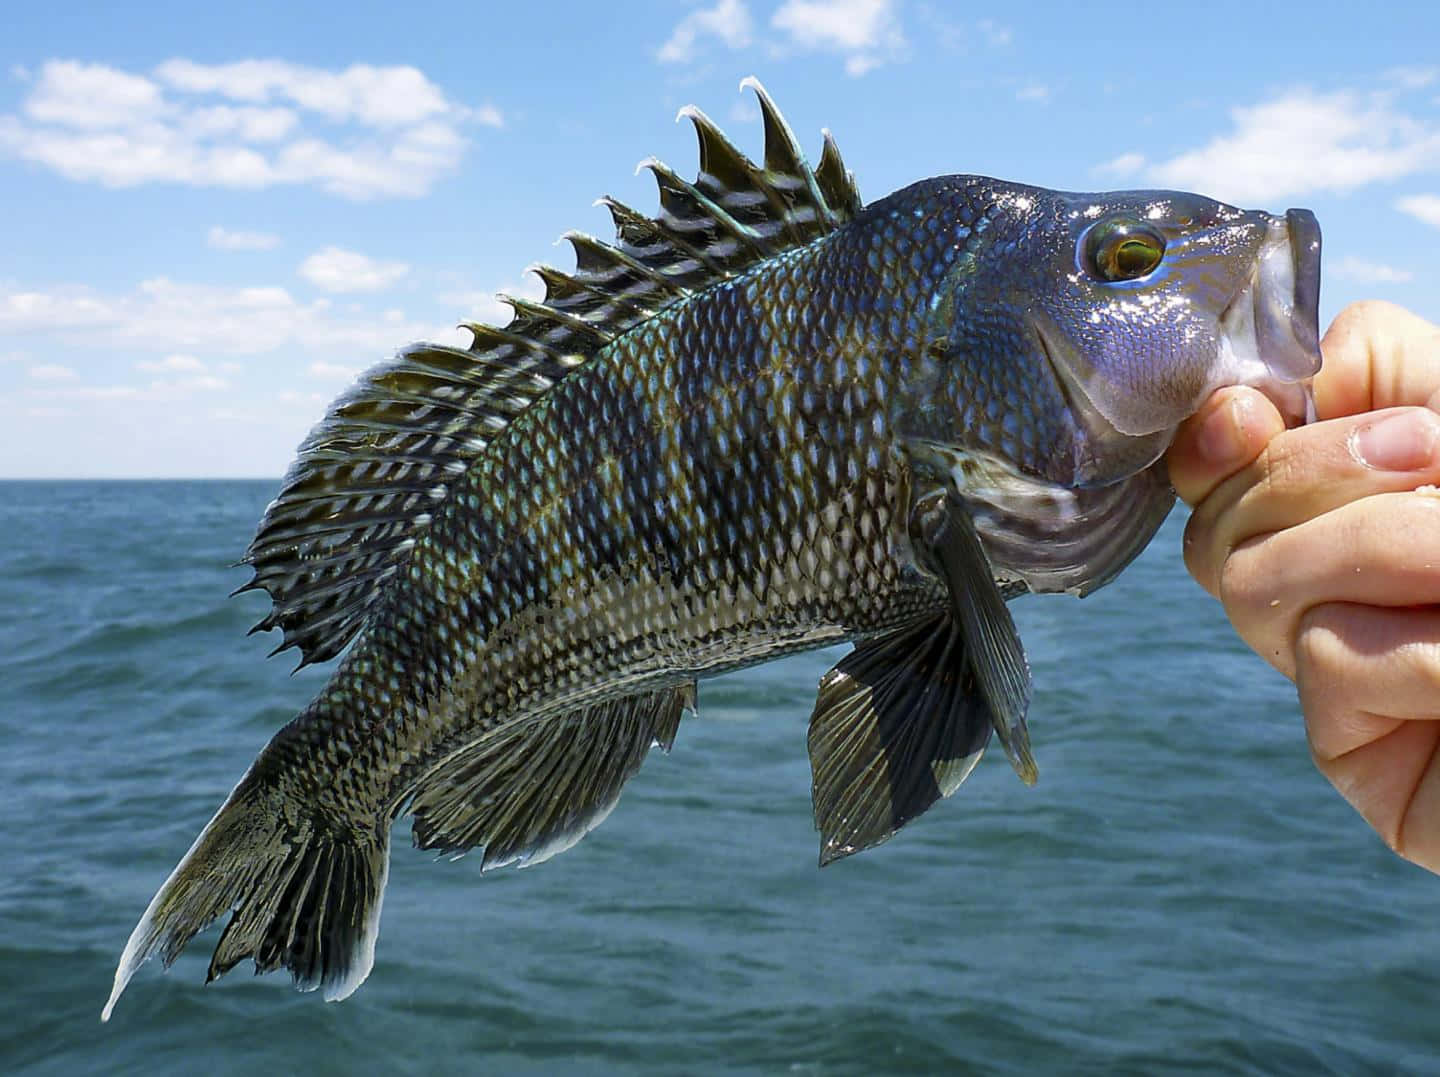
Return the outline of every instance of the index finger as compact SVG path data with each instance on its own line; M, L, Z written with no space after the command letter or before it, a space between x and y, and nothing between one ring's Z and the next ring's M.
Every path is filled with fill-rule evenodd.
M1396 406L1423 405L1440 390L1440 328L1395 304L1378 301L1364 301L1347 306L1334 320L1321 343L1324 363L1313 381L1318 418L1325 419Z

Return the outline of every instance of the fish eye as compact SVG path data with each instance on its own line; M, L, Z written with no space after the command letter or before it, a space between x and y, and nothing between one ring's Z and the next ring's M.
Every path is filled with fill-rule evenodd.
M1086 267L1095 277L1111 283L1134 280L1145 276L1154 270L1164 256L1165 242L1162 236L1149 227L1134 221L1112 220L1103 223L1089 231L1085 238Z

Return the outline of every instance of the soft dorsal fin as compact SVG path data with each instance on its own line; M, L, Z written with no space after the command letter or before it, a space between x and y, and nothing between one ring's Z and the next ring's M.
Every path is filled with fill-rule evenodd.
M547 292L541 302L503 297L516 313L505 328L469 324L474 340L469 350L420 344L362 375L307 436L243 559L255 574L240 590L265 589L273 608L254 630L283 629L284 637L277 650L300 647L303 665L335 657L358 631L385 582L393 575L458 477L509 422L612 339L700 289L745 271L774 253L807 243L847 223L862 207L858 192L827 132L819 169L811 169L791 131L757 81L745 80L759 99L765 134L763 165L746 158L698 109L681 110L696 126L702 170L691 184L657 161L646 162L659 187L661 212L651 219L608 197L601 200L613 217L617 236L612 244L578 233L567 235L577 261L572 273L536 266Z

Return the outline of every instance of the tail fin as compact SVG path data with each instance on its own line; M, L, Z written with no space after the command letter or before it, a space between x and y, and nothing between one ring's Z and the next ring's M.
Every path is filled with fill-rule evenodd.
M371 970L388 867L389 819L338 823L284 791L271 776L261 776L263 754L204 829L153 899L130 936L116 971L112 991L100 1018L106 1021L137 967L159 952L167 969L191 938L228 910L234 910L212 957L207 982L221 975L245 958L253 956L258 974L286 966L302 991L323 987L326 1000L344 999L363 983Z

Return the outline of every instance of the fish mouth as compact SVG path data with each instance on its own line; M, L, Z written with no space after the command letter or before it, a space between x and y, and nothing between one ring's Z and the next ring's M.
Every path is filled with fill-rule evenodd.
M1216 387L1234 384L1252 386L1271 399L1290 427L1315 418L1310 380L1320 367L1318 304L1319 299L1321 239L1319 225L1312 211L1290 208L1283 218L1266 215L1267 225L1254 272L1221 315L1221 356Z

